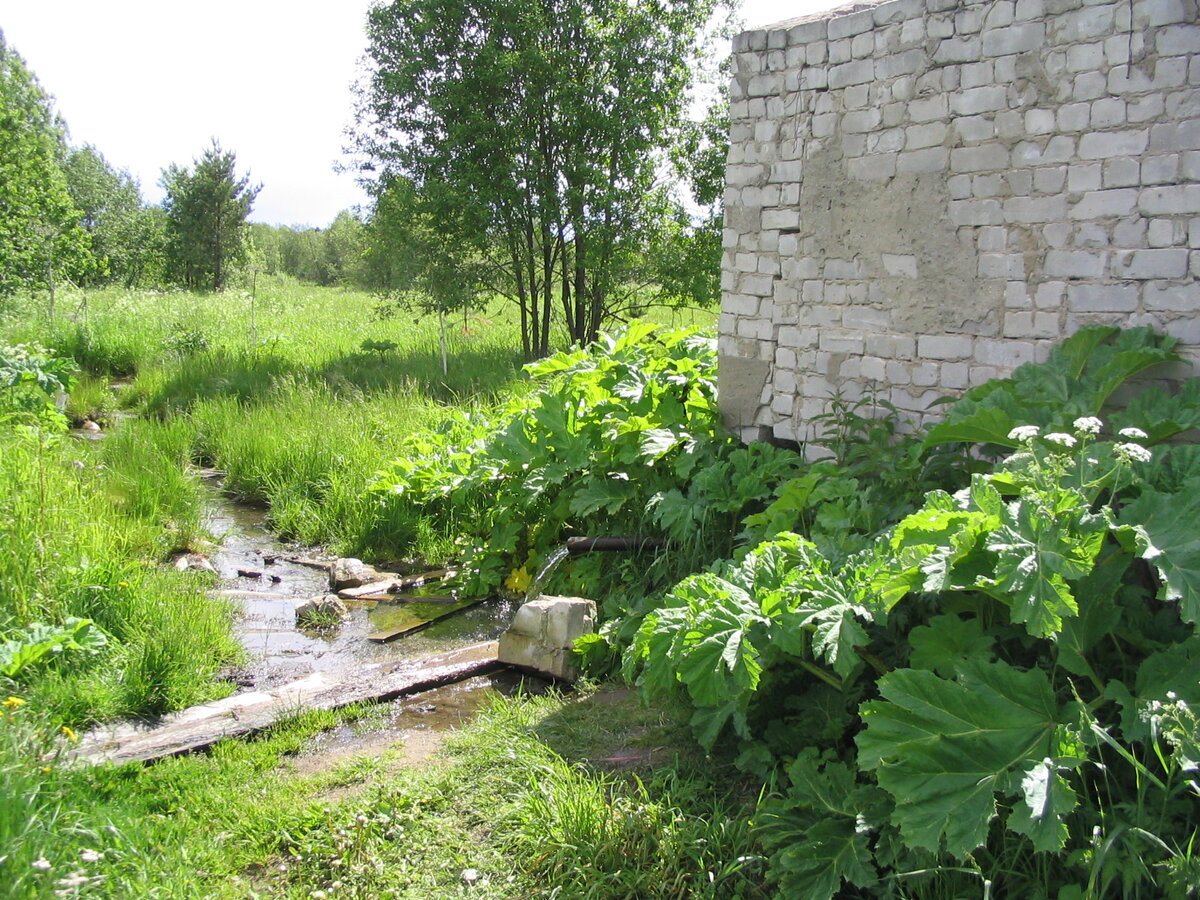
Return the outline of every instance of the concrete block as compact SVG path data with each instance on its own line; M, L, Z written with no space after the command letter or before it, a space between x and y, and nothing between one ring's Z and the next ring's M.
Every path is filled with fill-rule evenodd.
M1106 312L1134 312L1137 308L1139 289L1137 285L1119 284L1069 284L1067 288L1068 310L1073 313Z
M874 80L874 61L870 59L862 59L833 66L829 71L829 87L835 89L852 85L866 83Z
M1187 276L1189 265L1189 250L1182 248L1170 249L1146 249L1114 254L1112 262L1112 272L1113 276L1133 279L1182 278Z
M1105 273L1108 257L1107 252L1098 252L1079 250L1051 250L1046 253L1043 270L1046 275L1053 277L1080 278L1101 278Z
M917 348L918 356L925 359L952 360L965 359L972 354L973 339L966 336L952 336L922 335L917 338Z
M1078 154L1083 159L1100 159L1117 156L1126 156L1139 155L1149 147L1150 137L1148 130L1141 129L1132 131L1102 132L1091 132L1080 137ZM1095 109L1093 104L1093 115Z
M1069 214L1071 219L1090 219L1132 215L1139 207L1139 192L1135 189L1114 189L1087 192L1082 195L1081 199L1072 205Z
M1200 213L1200 184L1186 184L1141 189L1137 204L1138 211L1145 215L1172 215L1194 213Z
M1038 50L1044 45L1046 37L1046 26L1040 22L1030 22L1023 24L991 29L984 32L982 42L984 55L993 57Z
M499 638L498 658L501 663L534 670L560 680L573 681L578 677L578 669L574 662L572 651L574 640L595 630L596 607L593 601L576 598L544 597L525 604L519 608L509 628Z

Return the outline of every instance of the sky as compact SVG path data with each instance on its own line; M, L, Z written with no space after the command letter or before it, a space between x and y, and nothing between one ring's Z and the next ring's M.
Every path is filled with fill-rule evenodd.
M93 144L115 168L128 170L138 181L147 202L161 201L160 174L168 164L190 165L214 138L237 155L238 171L263 185L250 218L256 222L323 227L341 210L366 201L351 173L336 172L354 110L351 90L365 46L363 27L370 0L206 0L203 4L167 0L0 0L0 25L8 45L22 55L68 125L72 145ZM750 28L839 6L846 0L744 0L741 16Z

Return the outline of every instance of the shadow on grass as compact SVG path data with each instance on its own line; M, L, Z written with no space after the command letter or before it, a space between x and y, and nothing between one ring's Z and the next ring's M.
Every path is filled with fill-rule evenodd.
M440 352L436 349L391 350L386 352L354 352L333 359L315 373L336 391L349 387L364 393L394 392L400 390L414 390L431 399L446 402L472 397L493 395L511 381L519 370L522 362L520 350L493 346L457 350L447 358L447 370L443 373Z
M265 395L282 379L301 377L304 373L303 368L282 356L271 354L252 354L220 350L184 357L176 368L162 380L155 380L145 398L145 407L151 414L164 415L188 410L199 401L220 397L231 397L243 401L250 401Z
M448 360L448 374L442 375L440 353L427 351L353 352L332 359L319 368L313 370L279 354L256 354L220 349L183 358L174 369L144 388L146 411L159 415L186 411L202 400L224 397L249 402L267 396L281 381L323 383L336 393L364 395L413 391L438 402L451 402L471 397L491 397L511 383L522 365L519 351L489 347L458 352Z

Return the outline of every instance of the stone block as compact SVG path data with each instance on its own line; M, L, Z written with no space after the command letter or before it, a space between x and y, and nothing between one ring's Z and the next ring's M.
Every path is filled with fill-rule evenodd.
M925 359L954 360L965 359L971 355L973 339L967 336L935 335L922 335L917 338L917 352L919 357Z
M579 676L573 657L572 652L574 640L595 630L596 608L594 601L577 598L555 597L543 597L523 604L518 610L510 627L499 638L498 658L501 663L534 670L560 680L573 681Z
M883 253L882 262L886 273L891 276L907 278L917 278L917 257L913 255Z
M870 59L861 59L834 66L829 70L829 87L835 89L857 84L867 83L874 79L874 61Z
M1189 251L1184 248L1136 250L1124 253L1118 252L1114 254L1112 262L1112 274L1117 277L1133 279L1182 278L1187 276L1189 265Z
M1139 192L1135 189L1113 189L1087 192L1082 195L1081 199L1072 205L1068 214L1071 219L1091 219L1132 215L1139 207Z
M1142 189L1138 198L1137 210L1145 215L1170 215L1200 213L1200 184L1186 184Z
M1099 278L1104 276L1108 256L1107 252L1097 252L1081 250L1051 250L1046 253L1043 270L1046 275L1053 277L1080 278Z
M1030 22L1023 24L991 29L983 33L982 43L984 55L993 57L1038 50L1045 44L1046 28L1042 22Z
M1149 147L1150 135L1146 129L1129 131L1101 132L1092 132L1085 134L1080 138L1078 153L1082 159L1101 159L1109 157L1139 155Z
M1134 312L1137 308L1139 288L1135 285L1121 284L1068 284L1067 289L1068 309L1073 313L1106 312Z

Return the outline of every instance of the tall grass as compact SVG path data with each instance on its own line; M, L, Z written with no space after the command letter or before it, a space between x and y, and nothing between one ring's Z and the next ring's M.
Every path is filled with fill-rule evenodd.
M1 516L5 539L0 542L0 632L12 632L32 622L57 622L71 616L91 618L113 638L100 658L61 656L48 668L29 673L30 683L21 688L73 724L123 713L161 712L210 696L219 689L212 680L221 664L239 652L229 633L230 608L207 597L203 582L157 564L173 549L196 540L200 532L197 487L182 471L178 428L131 428L100 447L84 446L63 436L25 429L0 429L0 488L7 500Z

